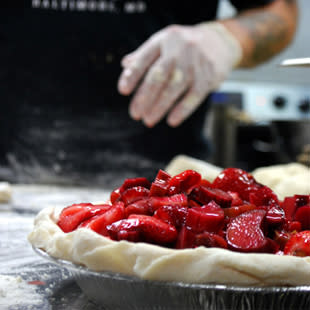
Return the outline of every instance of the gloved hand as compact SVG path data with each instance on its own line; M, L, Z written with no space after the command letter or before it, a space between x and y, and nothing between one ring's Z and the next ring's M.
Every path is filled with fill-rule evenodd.
M241 61L242 53L240 44L224 26L216 22L190 26L170 26L158 32L152 36L134 52L124 57L122 61L123 71L120 78L118 86L120 93L124 95L130 95L136 88L136 92L129 107L129 113L134 120L141 120L150 128L160 121L167 114L167 123L174 128L179 125L195 111L209 93L217 88L230 72Z

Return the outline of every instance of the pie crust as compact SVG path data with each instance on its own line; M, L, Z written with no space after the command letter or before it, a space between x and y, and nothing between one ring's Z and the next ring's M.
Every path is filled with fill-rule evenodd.
M58 227L57 223L61 209L50 207L42 210L36 217L33 230L27 238L34 247L42 249L52 256L85 266L93 271L110 271L138 277L142 279L192 283L210 283L247 286L293 286L310 285L310 257L300 257L269 254L239 253L224 249L200 247L193 249L170 249L155 245L143 243L136 243L125 241L114 241L102 236L87 228L81 228L69 233L65 233Z

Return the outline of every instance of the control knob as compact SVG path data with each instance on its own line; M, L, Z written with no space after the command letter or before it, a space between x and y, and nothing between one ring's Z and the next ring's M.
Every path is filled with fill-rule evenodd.
M287 102L286 98L282 96L278 96L274 98L273 103L276 108L280 109L284 108Z
M310 111L310 98L307 98L303 99L300 103L298 107L301 112L306 113Z

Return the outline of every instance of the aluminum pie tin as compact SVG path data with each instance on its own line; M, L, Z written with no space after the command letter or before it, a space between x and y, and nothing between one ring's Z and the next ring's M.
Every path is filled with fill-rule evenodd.
M244 310L310 310L310 286L284 287L249 287L228 285L206 284L192 284L177 282L168 282L144 280L136 277L110 272L97 272L71 262L55 258L51 256L44 251L34 247L35 252L50 262L70 271L83 292L91 301L96 303L101 309L112 310L169 310Z

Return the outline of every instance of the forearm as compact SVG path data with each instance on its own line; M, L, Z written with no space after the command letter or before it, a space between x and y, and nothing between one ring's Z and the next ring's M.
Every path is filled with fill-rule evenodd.
M220 21L235 37L240 42L243 52L243 56L239 65L239 67L252 67L261 63L269 59L288 46L292 39L293 39L296 28L298 15L298 10L296 0L277 0L271 4L261 8L244 11L234 18Z

